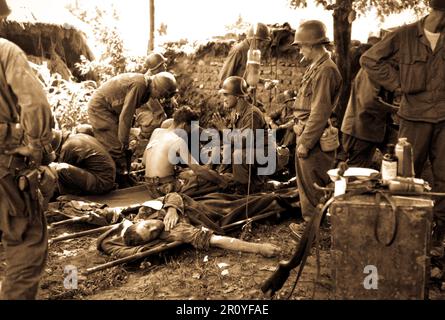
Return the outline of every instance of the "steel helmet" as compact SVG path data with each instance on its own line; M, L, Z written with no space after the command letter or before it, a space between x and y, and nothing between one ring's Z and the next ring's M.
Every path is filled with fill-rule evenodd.
M168 72L161 72L152 76L152 83L158 90L162 98L167 98L171 97L178 92L176 79L175 79L174 75Z
M6 2L6 0L0 0L0 17L7 17L11 12Z
M252 39L254 38L260 40L267 41L271 41L270 33L269 29L265 24L261 23L257 23L252 25L251 25L247 33L247 39Z
M330 43L329 39L326 35L326 27L321 21L317 20L308 20L310 21L303 22L295 33L295 37L293 45L297 45L304 44L309 45L326 44Z
M160 53L154 52L149 55L148 56L146 60L146 65L149 70L153 70L159 68L162 64L167 62L167 59Z
M242 77L236 76L230 76L224 80L222 87L219 91L220 94L226 94L236 96L243 96L247 95L247 91L248 87L247 82Z

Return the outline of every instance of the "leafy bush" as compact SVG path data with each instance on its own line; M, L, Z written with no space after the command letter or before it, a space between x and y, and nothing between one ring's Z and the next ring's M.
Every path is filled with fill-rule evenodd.
M119 33L116 25L112 21L120 20L116 11L112 6L111 12L97 7L93 10L87 10L76 7L72 7L68 9L81 20L91 26L96 43L100 48L102 53L98 59L94 61L90 61L82 56L81 62L76 64L82 74L93 74L97 81L101 83L116 75L126 71L127 59L124 54L124 48L123 41ZM105 19L111 15L111 19Z
M87 104L97 85L94 81L86 81L79 83L63 79L60 74L56 73L51 74L45 62L41 65L31 64L37 75L42 83L50 104L52 108L52 112L56 121L56 126L61 129L71 130L78 124L88 123Z

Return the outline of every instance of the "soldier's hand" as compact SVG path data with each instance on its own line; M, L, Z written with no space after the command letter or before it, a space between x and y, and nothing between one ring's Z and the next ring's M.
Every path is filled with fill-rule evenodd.
M22 146L15 148L14 149L5 151L5 154L10 155L20 155L26 157L30 160L31 164L35 166L40 166L42 161L42 155L43 157L42 149L32 147L31 145L25 145L27 146Z
M179 216L176 209L172 207L170 207L167 209L167 213L165 217L164 218L165 231L169 231L174 228L179 220Z
M215 126L218 130L222 130L226 128L225 123L220 114L218 113L214 113L212 117L212 121Z
M308 156L309 150L310 149L307 149L304 145L300 144L297 149L297 156L300 158L306 158Z

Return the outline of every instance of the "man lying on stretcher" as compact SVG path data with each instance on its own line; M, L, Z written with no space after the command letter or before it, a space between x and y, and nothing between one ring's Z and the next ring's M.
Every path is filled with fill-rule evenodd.
M182 197L176 193L168 193L158 208L155 204L153 207L142 207L136 217L131 221L126 219L121 223L111 230L102 235L98 240L97 245L98 250L110 255L120 258L136 254L137 253L148 250L162 243L168 243L176 241L192 244L195 248L207 250L210 247L217 247L229 250L245 252L258 253L264 256L269 257L275 256L280 252L280 248L270 243L253 243L240 240L235 238L217 235L211 230L203 226L192 226L190 219L185 212Z

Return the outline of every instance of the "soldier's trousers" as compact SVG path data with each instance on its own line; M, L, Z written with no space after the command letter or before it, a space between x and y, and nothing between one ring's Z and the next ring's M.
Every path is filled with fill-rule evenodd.
M343 148L347 154L348 158L348 165L351 167L360 167L369 168L380 169L380 164L373 163L373 159L376 149L379 148L382 153L387 153L387 144L397 144L397 130L393 129L394 128L387 126L386 133L383 142L379 143L372 142L360 139L350 135L343 133L342 136L342 140Z
M322 191L316 189L313 184L316 183L320 186L326 186L330 181L327 171L333 168L335 159L335 151L329 152L323 152L320 147L319 142L309 152L307 158L298 158L296 153L295 158L297 184L300 200L301 211L305 220L307 220L316 213L316 208L322 196L324 195Z
M437 123L431 123L405 120L401 119L400 124L399 137L406 137L408 141L412 144L413 149L414 167L416 176L420 178L428 157L431 163L434 183L433 187L433 191L438 192L445 192L445 121ZM438 222L445 230L445 197L438 197L435 201L435 205L434 210L435 218Z
M0 229L3 233L2 238L6 261L6 268L3 280L1 286L0 299L16 300L21 299L35 299L37 292L41 275L44 270L47 256L48 243L46 222L43 212L34 215L33 220L27 216L25 202L20 193L12 175L8 175L0 179Z
M107 112L103 106L104 102L99 99L91 99L89 103L88 112L89 120L93 128L94 136L105 148L116 163L116 169L117 173L122 173L127 170L127 163L125 155L121 152L122 145L118 138L119 123L119 119L118 117Z
M108 192L112 190L114 186L114 180L110 179L107 180L99 178L99 176L90 172L87 170L68 164L66 166L57 170L59 189L61 194L103 194Z

